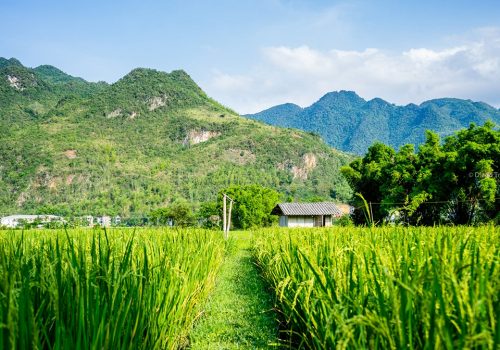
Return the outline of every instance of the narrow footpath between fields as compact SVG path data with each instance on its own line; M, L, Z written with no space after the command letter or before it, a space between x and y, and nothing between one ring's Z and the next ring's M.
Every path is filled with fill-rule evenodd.
M206 349L270 349L278 347L277 332L278 326L275 314L272 308L273 303L271 297L267 291L251 258L250 241L247 233L231 233L235 238L234 245L228 255L222 267L215 287L204 309L204 313L190 334L191 350Z

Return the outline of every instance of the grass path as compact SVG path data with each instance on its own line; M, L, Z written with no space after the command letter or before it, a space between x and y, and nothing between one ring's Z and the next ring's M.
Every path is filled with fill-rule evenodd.
M195 350L202 349L263 349L276 348L277 340L277 324L272 306L272 300L265 287L251 258L250 243L247 234L233 233L234 244L220 272L215 289L207 303L204 313L190 335L191 349Z

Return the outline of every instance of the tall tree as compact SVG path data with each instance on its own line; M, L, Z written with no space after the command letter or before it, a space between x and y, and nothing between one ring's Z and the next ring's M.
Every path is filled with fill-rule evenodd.
M394 163L395 153L394 149L381 143L376 143L369 148L367 153L364 158L359 158L354 161L348 166L342 167L341 171L355 192L361 194L368 203L381 203L384 199L383 189L387 179L390 174L390 165ZM355 196L353 203L356 208L353 217L355 222L360 224L365 222L365 217L362 212L363 204L362 199ZM387 215L390 209L386 206L376 205L373 209L373 220L377 222L383 220Z
M454 222L458 224L467 224L473 222L479 212L488 217L496 209L497 214L499 208L495 198L499 198L500 180L498 176L500 169L500 132L496 130L493 123L488 122L483 126L479 127L472 123L469 127L446 139L443 148L448 154L447 168L453 172L453 189L449 195L454 204L451 211Z
M232 214L232 223L236 228L245 229L252 227L267 226L271 225L275 220L274 216L270 215L272 210L280 200L280 195L275 190L257 185L233 185L220 191L219 196L219 204L222 200L223 192L235 201Z

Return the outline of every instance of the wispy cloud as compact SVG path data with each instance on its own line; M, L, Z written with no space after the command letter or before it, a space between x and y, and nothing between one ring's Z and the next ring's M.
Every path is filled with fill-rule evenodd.
M399 52L387 51L376 48L368 48L360 51L332 50L324 51L305 46L292 47L282 46L269 47L262 49L261 60L251 71L244 74L233 75L220 71L214 72L213 80L207 87L208 91L226 104L243 113L255 112L279 103L292 102L303 105L309 105L328 91L339 90L353 90L366 98L381 97L395 103L403 104L441 97L457 97L483 101L499 107L500 100L500 28L483 28L444 48L414 48Z

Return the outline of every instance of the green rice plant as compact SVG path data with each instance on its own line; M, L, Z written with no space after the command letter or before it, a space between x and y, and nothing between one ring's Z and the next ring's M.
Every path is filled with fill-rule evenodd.
M108 231L84 229L66 231L42 230L0 232L0 348L5 349L176 349L186 345L187 334L200 311L199 304L204 300L214 283L215 277L223 259L225 244L222 236L216 233L202 230L184 230L176 231L165 229L116 230Z
M254 256L263 276L275 292L277 309L281 314L286 341L291 348L327 349L500 349L500 229L494 226L474 227L405 228L401 227L302 229L271 229L254 232Z

